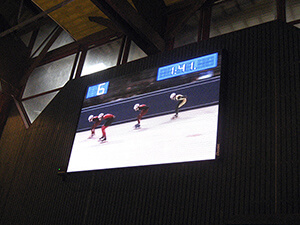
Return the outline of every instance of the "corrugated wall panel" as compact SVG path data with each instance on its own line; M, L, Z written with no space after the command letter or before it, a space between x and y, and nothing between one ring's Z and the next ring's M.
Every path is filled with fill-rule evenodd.
M0 142L0 169L1 182L0 222L6 224L163 224L206 224L249 223L251 218L261 221L271 215L286 214L299 214L299 113L299 30L279 22L269 23L232 33L156 55L69 82L28 130L23 129L18 113L14 109L8 120ZM221 49L227 49L226 68L226 96L222 113L222 127L221 158L215 161L200 162L77 173L69 174L64 182L57 174L59 167L66 169L82 100L87 85L125 74L164 65Z
M299 66L300 43L299 38L299 34L293 35L294 30L289 27L284 27L279 30L279 38L278 49L279 47L278 64L282 65L278 69L278 93L277 91L278 113L277 121L278 127L278 206L278 210L287 213L292 210L299 210L299 201L300 197L299 192L299 119L299 103L300 99L299 88L300 75ZM284 46L283 41L292 44L288 46Z

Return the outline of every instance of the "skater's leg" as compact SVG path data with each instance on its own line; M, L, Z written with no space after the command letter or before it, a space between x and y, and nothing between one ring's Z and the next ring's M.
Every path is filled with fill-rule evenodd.
M100 140L106 140L106 134L105 130L107 127L103 125L101 128L102 132L102 138L101 136Z
M175 112L175 117L179 116L178 115L179 109L180 108L188 101L185 99L184 99L180 101L179 102L176 107Z
M91 129L91 135L88 137L91 138L95 135L95 129L93 129L95 128Z
M180 101L178 105L178 109L182 107L187 101L187 100L185 97L184 99Z
M114 120L114 118L110 118L110 120L109 118L101 128L102 132L102 138L101 136L100 140L106 140L106 134L105 130L110 124L111 126L111 124Z
M142 110L140 114L138 115L137 120L138 123L135 125L135 128L139 128L140 126L140 122L143 116L147 113L149 109L144 109L146 110Z
M137 118L138 125L139 123L140 125L140 119L141 121L142 115L140 113Z

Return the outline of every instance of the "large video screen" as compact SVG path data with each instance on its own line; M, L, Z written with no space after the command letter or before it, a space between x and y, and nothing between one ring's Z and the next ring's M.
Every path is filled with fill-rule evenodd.
M87 87L70 156L67 172L74 172L131 167L178 163L183 163L216 159L216 150L218 142L219 98L221 76L222 52L216 52L183 61L122 76L109 80L105 80Z

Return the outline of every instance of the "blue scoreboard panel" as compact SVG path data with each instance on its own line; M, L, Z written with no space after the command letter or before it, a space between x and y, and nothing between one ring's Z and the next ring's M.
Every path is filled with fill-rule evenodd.
M179 76L185 75L190 73L194 73L200 71L217 67L218 61L218 53L214 53L212 54L211 54L192 59L176 63L162 67L161 66L158 70L157 77L157 81L159 81Z
M95 97L106 94L108 89L109 84L109 80L108 82L106 82L95 85L88 87L86 98L86 99L90 98Z

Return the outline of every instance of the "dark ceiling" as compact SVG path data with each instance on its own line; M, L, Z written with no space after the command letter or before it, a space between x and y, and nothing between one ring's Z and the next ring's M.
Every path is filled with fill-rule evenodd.
M182 33L184 27L199 9L204 9L206 6L214 4L213 13L211 20L214 24L211 28L211 34L214 36L229 32L276 19L276 5L273 1L263 0L258 1L254 0L51 0L4 0L0 10L0 21L1 25L0 34L0 38L12 32L21 35L29 32L33 30L38 26L52 20L56 23L64 30L76 41L88 38L98 33L123 33L132 40L148 55L164 51L168 42L178 34ZM299 20L300 3L296 0L288 0L286 6L286 11L289 16L288 20ZM277 4L283 1L277 0Z
M181 28L184 23L206 2L212 2L211 0L207 1L203 0L111 0L55 0L51 1L45 0L23 0L20 4L7 1L3 6L14 10L4 10L0 13L6 18L10 18L8 22L12 28L9 30L3 29L8 33L10 30L19 32L24 29L28 31L42 21L50 18L73 37L77 41L99 32L111 31L122 32L137 44L142 49L148 54L160 52L165 50L166 41L173 37ZM31 23L25 24L29 19ZM4 31L1 35L5 35Z

